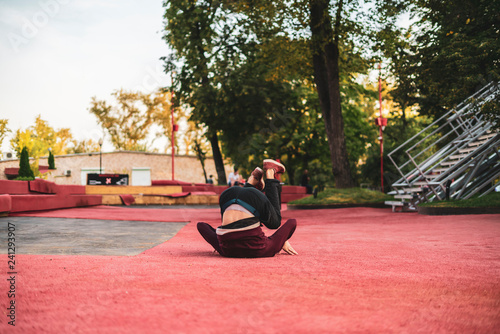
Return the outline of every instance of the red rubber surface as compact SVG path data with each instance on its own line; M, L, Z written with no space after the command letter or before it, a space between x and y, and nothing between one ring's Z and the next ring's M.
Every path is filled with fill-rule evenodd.
M28 214L34 216L164 221L192 221L170 240L137 256L130 257L17 255L17 321L15 329L6 324L6 255L1 255L0 306L0 333L238 333L500 333L500 215L437 216L432 217L409 213L392 213L390 209L368 209L296 210L283 212L284 219L297 218L298 228L291 241L299 256L280 255L264 259L228 259L214 254L207 243L197 234L195 221L204 221L218 226L219 213L217 209L160 209L114 208L101 206Z

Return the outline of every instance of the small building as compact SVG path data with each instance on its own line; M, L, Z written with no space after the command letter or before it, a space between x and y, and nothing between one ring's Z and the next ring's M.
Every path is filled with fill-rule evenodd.
M153 153L130 151L117 151L115 152L103 152L102 157L100 152L62 155L55 156L55 170L49 170L43 174L47 180L63 185L86 185L87 173L125 174L129 174L129 185L151 185L151 180L172 180L172 154ZM205 179L200 161L196 156L180 155L174 155L174 179L192 183L205 183ZM0 180L7 180L6 169L11 172L13 168L19 167L19 159L0 160ZM207 175L217 175L213 158L208 158L204 161ZM48 157L40 157L39 162L40 166L48 165ZM227 176L232 169L232 165L226 164L225 168Z

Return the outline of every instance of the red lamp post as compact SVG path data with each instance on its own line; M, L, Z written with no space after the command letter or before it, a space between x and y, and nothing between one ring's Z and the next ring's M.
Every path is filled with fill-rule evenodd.
M381 188L382 192L384 191L383 172L383 131L387 125L387 118L383 118L382 113L382 97L381 93L382 89L381 80L381 73L380 75L381 68L381 64L379 64L379 110L380 114L378 118L375 119L377 127L378 126L379 126L379 130L380 150L380 159L381 181Z
M172 72L171 79L172 83L171 100L171 126L172 124L171 133L171 141L172 149L171 153L172 169L172 180L175 180L174 175L174 170L175 164L174 166L175 152L175 133L178 129L178 125L176 123L175 125L174 114L174 95L173 82L174 72Z

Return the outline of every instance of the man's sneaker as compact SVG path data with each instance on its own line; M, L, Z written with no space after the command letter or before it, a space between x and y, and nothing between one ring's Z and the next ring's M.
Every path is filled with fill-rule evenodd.
M257 185L254 187L261 191L264 189L264 185L265 185L263 178L264 173L262 169L258 167L257 166L251 174L257 182Z
M286 170L284 165L274 160L270 159L266 159L263 161L263 165L264 171L266 171L270 169L274 169L276 175L277 174L283 174Z

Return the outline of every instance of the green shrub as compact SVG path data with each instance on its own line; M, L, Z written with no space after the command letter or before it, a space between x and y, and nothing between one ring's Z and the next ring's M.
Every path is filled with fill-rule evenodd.
M56 169L55 165L55 161L54 156L52 153L52 151L49 151L49 155L48 160L49 169Z
M290 204L307 205L323 205L346 204L358 204L379 203L383 203L384 201L393 199L393 197L387 195L382 192L359 188L350 188L344 189L328 188L323 191L319 192L316 199L313 195L297 200L291 201Z
M27 179L33 180L35 176L30 166L29 161L29 156L28 151L26 147L24 147L21 152L19 173L18 174L18 178L16 179L24 179L29 178Z
M18 177L13 180L22 181L31 181L35 179L31 177Z

